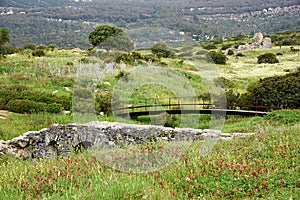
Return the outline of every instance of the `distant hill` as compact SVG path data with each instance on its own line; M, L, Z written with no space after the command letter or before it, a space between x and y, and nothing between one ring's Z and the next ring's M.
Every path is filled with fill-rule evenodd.
M103 23L110 23L126 29L151 26L156 27L162 27L177 31L181 31L197 40L207 40L238 35L250 35L256 32L271 33L280 32L285 30L298 31L300 26L300 5L299 0L281 0L277 1L269 0L262 1L258 0L249 1L245 0L238 1L234 0L211 0L206 1L192 0L188 1L184 0L136 0L132 1L126 0L41 0L1 0L0 5L0 27L5 27L9 29L12 36L11 45L20 46L30 42L46 45L54 43L64 48L83 47L89 47L87 36L90 31L97 25Z

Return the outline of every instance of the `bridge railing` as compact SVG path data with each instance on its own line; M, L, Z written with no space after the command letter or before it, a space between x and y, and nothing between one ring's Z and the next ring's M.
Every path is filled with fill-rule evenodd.
M276 110L281 109L279 105L275 106L271 105L251 105L250 103L246 104L233 104L211 103L202 99L199 100L198 97L184 97L180 98L173 98L151 99L153 100L145 99L143 103L139 102L136 106L133 101L130 105L124 105L118 108L114 108L112 111L117 113L134 112L148 111L167 110L190 110L213 109L223 109L238 110L259 111ZM248 102L261 102L254 99L250 99L252 100Z

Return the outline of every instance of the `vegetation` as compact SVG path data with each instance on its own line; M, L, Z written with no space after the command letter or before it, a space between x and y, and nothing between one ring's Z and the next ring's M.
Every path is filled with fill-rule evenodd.
M3 46L10 41L10 38L8 29L4 28L1 28L0 26L0 58L3 57L5 57L6 54L8 54L7 49L7 47Z
M11 30L11 35L13 39L10 44L19 47L23 47L26 43L31 42L47 46L50 44L59 44L60 47L67 48L89 48L89 41L85 39L89 33L94 29L96 24L112 24L127 30L142 27L167 27L171 30L182 31L198 40L222 39L223 36L230 38L237 35L253 35L255 31L259 31L269 33L274 33L287 30L298 31L299 23L297 20L290 20L299 18L299 11L284 10L284 7L299 5L298 0L278 1L267 0L263 2L257 0L249 2L245 0L237 2L233 0L221 1L222 0L200 1L193 1L187 5L184 0L160 1L91 1L80 1L60 0L56 1L52 0L44 1L29 0L25 2L20 0L11 1L7 0L0 1L1 13L7 13L10 6L14 14L8 15L1 15L0 27L4 27ZM282 34L283 37L278 37L278 41L285 39L288 41L292 38L292 42L296 45L295 42L299 43L297 37L287 37L287 34ZM277 13L264 13L262 9L273 8L278 8L282 9ZM256 15L250 14L256 11L261 11L261 13ZM243 20L247 20L246 24Z
M102 25L97 27L89 34L88 38L91 44L95 47L97 46L104 49L108 52L111 50L119 50L128 51L133 50L133 44L127 34L120 28L114 26L106 25Z
M249 104L267 105L271 105L276 106L283 108L299 108L300 106L299 98L300 92L300 72L292 73L283 76L277 76L266 78L248 86L247 93L245 93L243 98L248 100L253 98L253 101Z
M260 64L265 63L275 64L273 63L279 63L279 60L277 59L275 54L271 53L266 53L264 54L263 54L257 57L258 59L258 61L256 61Z
M126 53L112 49L108 52L100 51L93 49L76 51L59 49L56 45L41 46L29 45L0 61L0 139L9 140L26 132L47 127L54 123L64 124L74 122L73 114L62 114L61 110L72 111L72 98L81 98L84 105L75 105L79 107L87 107L84 100L94 96L96 113L101 113L105 116L98 116L101 121L120 121L112 115L111 102L115 87L120 80L129 81L131 69L150 65L159 66L182 75L195 90L198 100L209 103L210 98L205 81L198 73L207 66L200 61L207 60L206 54L216 62L222 61L217 67L221 77L213 80L218 87L225 86L228 104L238 104L255 98L254 104L279 106L287 110L272 111L266 117L248 117L227 116L222 132L259 133L258 135L227 141L218 141L208 156L201 156L201 141L196 142L175 162L163 169L153 172L139 174L123 173L111 169L91 151L80 154L73 154L69 157L45 160L18 160L8 156L0 156L0 199L71 199L189 199L193 198L218 199L299 199L300 182L299 177L294 175L299 173L300 124L299 111L299 74L297 70L299 61L299 52L291 50L289 46L276 46L271 49L259 49L239 52L234 56L226 56L219 51L223 47L248 42L249 37L238 36L227 40L215 40L202 45L215 45L216 51L208 52L198 45L174 48L162 44L146 49ZM170 98L175 96L171 91L157 84L142 85L131 95L134 105L140 105L146 101L154 104L157 99L162 99L161 103L168 103ZM102 68L113 68L104 72L101 81L95 83L93 90L84 88L73 89L78 71L76 67L86 64L98 64ZM139 117L136 122L142 124L153 123L178 128L181 119L179 115L160 115L155 117ZM256 61L258 55L267 53L277 54L281 53L280 62L272 65L258 65ZM131 152L137 151L147 153L152 150L164 151L164 147L160 142L147 145L133 146L123 150ZM197 123L201 129L210 128L211 115L201 115ZM38 49L47 53L41 57L32 57L32 53ZM193 64L195 60L200 63L198 67ZM286 37L290 35L299 33L287 33ZM300 49L296 44L293 49Z
M40 49L37 49L32 52L32 56L40 57L45 56L45 54L44 50Z
M175 56L176 55L172 52L171 47L169 47L166 43L162 42L158 42L160 43L156 43L151 46L151 48L150 48L152 53L160 59L161 57L168 58L174 58Z
M270 124L283 121L275 116L281 116L281 111L265 118L255 118L248 121L258 124L265 124L261 134L231 141L218 141L208 156L201 156L201 142L196 142L192 144L188 151L181 155L179 160L158 171L136 174L118 172L106 166L101 159L91 152L87 152L59 159L41 160L19 160L9 157L1 157L0 172L1 178L0 183L1 197L5 199L27 198L69 199L73 196L80 199L116 199L121 198L134 199L138 198L157 199L187 199L194 198L217 199L256 199L260 198L281 199L298 199L300 186L299 177L294 175L299 173L299 126L271 128ZM138 151L147 153L156 146L152 145L133 147L127 151ZM164 151L163 147L158 151Z
M208 54L208 56L210 56L214 63L218 64L222 64L225 65L227 60L227 58L222 52L210 51Z

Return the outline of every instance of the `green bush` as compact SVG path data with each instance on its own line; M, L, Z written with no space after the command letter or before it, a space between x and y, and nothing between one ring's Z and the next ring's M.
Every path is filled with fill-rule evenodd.
M221 50L225 50L229 48L231 48L232 44L224 44L223 46L222 44Z
M236 56L239 57L245 57L245 55L241 53L237 53Z
M46 112L51 113L60 113L63 109L62 105L57 103L50 103L52 104L48 104L46 107Z
M150 49L153 54L154 55L158 57L159 58L163 57L166 58L173 58L175 57L175 53L173 52L172 51L171 47L166 44L167 43L160 42L158 43L153 44L151 48Z
M49 44L47 48L51 51L55 51L53 50L58 49L58 46L55 44L50 44L50 46Z
M266 53L264 54L263 54L257 57L258 59L258 61L257 61L259 64L264 63L274 64L275 63L279 63L279 60L277 59L275 54L271 53Z
M0 99L0 110L1 110L5 109L6 101L5 99L1 98Z
M36 102L40 102L48 104L55 103L59 104L66 110L70 110L72 105L72 97L70 96L56 96L49 93L37 91L35 91L25 86L21 85L3 85L0 89L0 97L6 101L4 102L8 102L12 100L28 100Z
M263 79L248 86L247 91L242 97L242 103L247 104L249 103L253 105L258 104L258 105L275 106L280 106L284 108L296 109L300 109L300 72L292 73L283 76L276 76Z
M37 49L32 52L32 56L39 57L45 56L46 55L44 51L41 49Z
M36 49L36 45L32 43L27 43L29 44L24 45L23 49L27 49L34 50Z
M229 55L234 55L234 51L230 49L229 49L227 53Z
M202 47L207 50L217 49L217 46L213 44L209 44Z
M35 113L42 112L46 111L46 103L37 102L29 100L12 100L8 102L6 106L6 109L12 112L21 113Z
M226 64L227 58L222 52L210 51L208 54L208 56L212 59L214 63L219 64Z

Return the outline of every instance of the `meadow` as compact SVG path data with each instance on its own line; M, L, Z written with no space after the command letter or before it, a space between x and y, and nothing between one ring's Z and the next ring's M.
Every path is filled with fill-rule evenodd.
M235 123L235 126L246 129L255 124L264 130L258 135L227 141L219 140L210 153L205 156L201 156L201 141L193 143L190 147L177 161L158 171L143 173L127 173L115 171L103 164L96 154L89 152L81 154L72 154L71 156L59 159L39 160L18 160L5 155L1 157L0 173L1 177L0 181L1 199L300 199L300 193L299 164L300 159L299 152L300 131L299 120L295 122L295 115L299 115L299 111L279 111L265 118L258 117ZM135 150L147 153L149 145ZM282 121L283 116L291 121ZM164 151L163 148L156 151ZM128 163L129 166L135 163Z
M221 132L257 133L257 135L227 141L219 140L208 155L202 156L201 149L202 141L194 142L190 147L178 160L166 167L157 171L144 173L126 173L117 171L107 167L95 153L89 151L79 154L74 153L68 157L58 159L38 160L20 160L7 155L0 157L0 199L300 199L300 181L299 177L300 155L300 110L281 110L272 112L264 117L246 117L228 116ZM84 62L99 63L103 64L103 60L98 57L88 55L88 50L79 54L73 50L56 50L48 51L44 57L31 57L31 51L27 50L17 54L8 55L6 59L0 60L0 83L2 87L20 86L25 87L36 95L45 94L60 97L70 97L73 93L72 89L76 75L76 67ZM228 56L227 65L217 65L218 73L230 82L235 92L244 93L248 85L266 77L277 75L283 75L297 70L300 61L299 52L292 52L289 46L280 47L276 46L272 50L261 49L243 52L245 57ZM44 112L34 113L17 113L0 110L0 139L8 140L32 130L39 130L49 126L54 123L65 124L74 122L73 114L50 113ZM189 61L178 58L162 58L161 63L189 77L190 84L202 91L203 83L200 76L196 74L197 70ZM257 55L265 52L282 53L279 64L257 64ZM161 97L166 97L166 91L159 88L145 88L135 96L137 101L154 93ZM101 86L111 89L116 83L120 72L107 75L103 81L107 83ZM152 146L136 146L132 149L146 153L151 150L164 151L164 148L152 148ZM99 121L119 121L119 119L109 115L98 116ZM201 116L201 127L207 128L210 120L210 116ZM140 50L142 56L150 53L146 50ZM145 123L145 119L135 123ZM203 51L199 48L194 51Z

